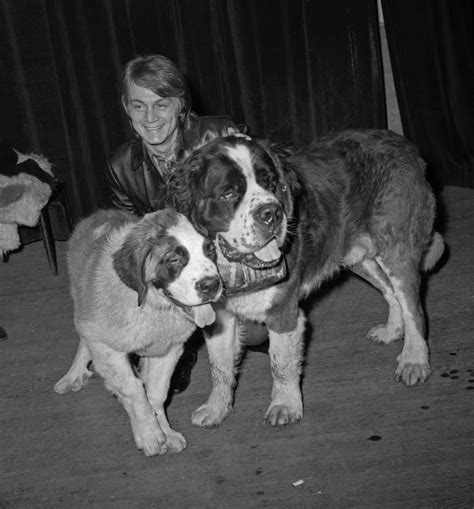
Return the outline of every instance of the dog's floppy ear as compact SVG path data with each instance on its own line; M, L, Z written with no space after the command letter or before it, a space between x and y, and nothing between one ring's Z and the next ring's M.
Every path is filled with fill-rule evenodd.
M284 165L283 173L285 182L288 186L291 194L295 199L299 195L302 189L301 183L297 176L297 172L294 170L294 166L291 160L285 160Z
M204 236L208 236L208 232L199 220L199 212L202 208L203 204L202 190L200 184L200 178L203 166L206 162L199 153L195 153L176 167L167 183L167 194L166 201L167 205L186 216L191 222L196 230Z
M138 293L138 306L144 304L147 295L149 283L154 280L159 262L160 257L156 246L148 240L144 239L136 232L132 231L127 237L120 249L113 254L113 265L115 270L123 283Z
M124 284L138 293L138 306L142 305L146 297L148 286L144 279L144 270L145 262L150 250L146 250L137 246L133 239L127 238L121 248L113 254L113 266L119 277Z
M282 181L287 189L284 190L286 204L288 209L292 208L292 204L287 203L291 196L292 201L300 194L301 189L301 184L297 176L291 156L295 153L295 149L291 146L270 142L267 140L259 140L259 143L268 154L280 175Z

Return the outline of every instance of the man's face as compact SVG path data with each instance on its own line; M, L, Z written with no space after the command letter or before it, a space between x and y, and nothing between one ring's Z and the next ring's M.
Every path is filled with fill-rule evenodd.
M179 98L171 97L163 98L146 88L144 88L132 83L129 88L128 97L123 99L124 106L136 132L152 150L164 151L172 147L177 134L178 118L181 111L181 102Z

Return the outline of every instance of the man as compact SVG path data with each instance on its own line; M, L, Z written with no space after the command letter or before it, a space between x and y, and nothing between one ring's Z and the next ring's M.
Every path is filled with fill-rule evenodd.
M228 116L211 116L199 117L191 111L191 100L188 88L183 76L173 62L161 55L138 56L124 66L122 76L122 104L130 120L134 136L118 148L108 159L107 176L112 192L112 201L115 206L140 216L165 207L167 179L178 161L184 158L197 148L216 137L243 134L236 124ZM171 390L177 393L182 391L189 385L191 372L197 358L196 337L201 338L200 334L195 335L187 343L182 357L177 366L171 382ZM261 330L262 338L255 342L262 342L266 337L266 331ZM252 336L261 331L256 325L252 330Z

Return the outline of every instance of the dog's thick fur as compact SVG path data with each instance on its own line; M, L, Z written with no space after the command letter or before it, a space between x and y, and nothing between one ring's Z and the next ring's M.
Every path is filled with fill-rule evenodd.
M210 358L213 382L212 391L207 402L193 413L193 424L209 427L219 425L232 408L236 366L241 348L236 317L267 324L270 342L269 350L273 383L271 402L265 420L275 426L300 421L303 411L300 383L305 317L298 303L341 269L347 268L379 289L387 301L389 310L387 323L371 328L367 337L381 344L405 338L395 377L410 386L426 380L430 372L427 345L425 339L425 318L419 298L420 272L431 268L441 256L444 246L441 236L433 231L435 199L425 177L425 164L415 147L402 137L390 131L369 130L364 131L347 131L326 137L293 154L268 143L231 137L214 140L197 150L174 174L170 182L170 198L174 207L187 216L198 230L211 236L227 259L250 260L253 252L257 261L271 265L287 260L287 279L267 289L238 294L229 294L225 306L219 308L213 334L207 334L206 340Z
M198 325L202 327L210 324L216 317L209 303L221 297L222 285L214 262L215 254L212 244L197 233L185 217L173 211L165 210L146 215L142 220L124 211L110 210L98 212L79 223L68 244L68 263L71 293L74 301L74 322L80 338L80 345L70 370L55 386L56 392L77 391L85 384L92 373L88 370L88 362L92 360L96 371L104 378L106 386L119 398L129 415L136 444L147 456L182 451L186 445L185 437L170 428L163 406L168 394L170 380L176 364L183 351L183 345ZM141 356L140 379L134 375L128 356L133 351Z

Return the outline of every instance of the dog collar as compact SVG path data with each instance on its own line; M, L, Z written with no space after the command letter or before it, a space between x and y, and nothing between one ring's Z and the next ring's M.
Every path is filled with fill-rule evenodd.
M251 291L255 291L270 287L285 280L287 276L287 266L285 258L282 256L279 262L270 268L258 269L253 268L242 263L228 261L223 257L218 257L217 266L224 285L224 294L229 295Z

